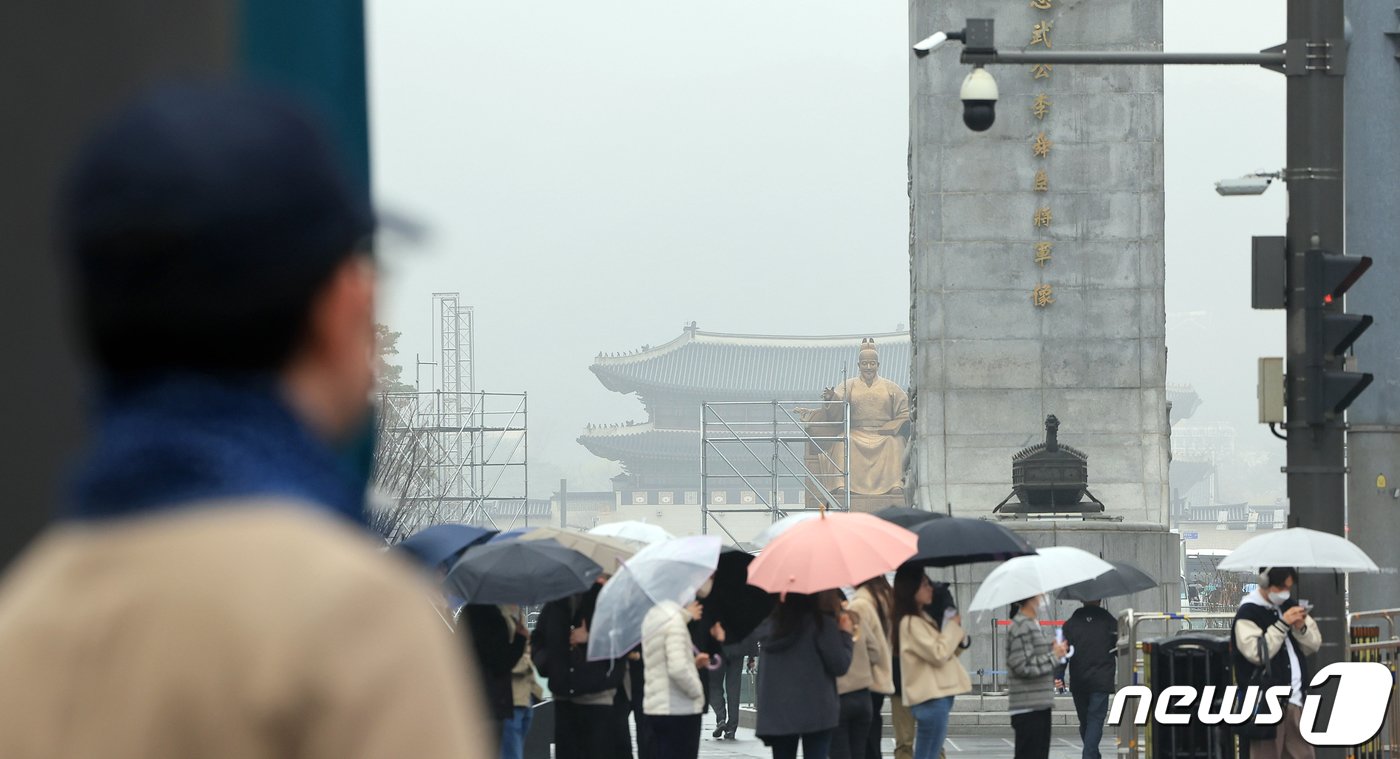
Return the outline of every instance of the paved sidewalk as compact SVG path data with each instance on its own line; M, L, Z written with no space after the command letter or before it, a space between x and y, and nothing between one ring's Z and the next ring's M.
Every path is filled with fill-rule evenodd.
M713 759L749 757L760 757L767 759L772 756L770 750L755 737L751 729L740 728L734 741L717 740L710 737L716 723L712 713L705 717L699 756L703 759ZM1009 734L1004 738L982 735L961 737L955 734L949 736L945 749L948 759L1012 759L1014 745ZM1051 759L1082 759L1082 745L1077 739L1055 738L1052 742ZM1101 756L1111 758L1116 754L1114 736L1108 735L1100 745ZM884 747L887 756L892 756L893 742L886 739Z

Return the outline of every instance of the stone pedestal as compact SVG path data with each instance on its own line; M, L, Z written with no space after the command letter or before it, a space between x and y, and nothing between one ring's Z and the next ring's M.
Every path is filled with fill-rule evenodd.
M1016 532L1037 548L1052 546L1073 546L1105 559L1131 562L1160 583L1155 589L1127 597L1104 599L1104 607L1115 615L1127 608L1143 611L1180 611L1181 577L1179 536L1156 524L1066 519L1058 520L1004 521L1003 525ZM995 625L996 620L1008 620L1008 609L1003 607L985 612L963 612L963 621L972 636L972 647L961 656L976 689L979 683L978 668L1005 670L1007 627ZM982 580L999 564L985 563L929 571L931 578L951 583L954 597L961 609L970 603ZM1042 610L1042 619L1066 620L1081 604L1076 601L1058 601L1052 592L1051 603ZM1140 625L1139 640L1166 632L1162 625ZM981 681L991 690L993 679L989 673ZM996 679L1005 688L1005 674ZM1053 628L1046 627L1046 634L1053 636Z
M852 512L874 513L891 506L907 506L905 495L901 493L896 494L876 495L866 495L852 494L850 498L850 508Z

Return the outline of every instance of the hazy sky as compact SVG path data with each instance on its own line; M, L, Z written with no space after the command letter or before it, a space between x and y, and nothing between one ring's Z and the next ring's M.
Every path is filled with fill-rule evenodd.
M432 229L424 244L389 256L381 316L402 338L405 379L413 381L413 353L430 351L430 293L457 290L475 308L478 388L529 392L532 495L545 495L567 476L572 489L606 489L617 464L596 459L574 441L585 424L645 418L638 401L606 391L587 368L596 353L664 343L694 319L705 330L783 334L856 333L892 330L908 321L907 76L908 7L904 0L715 0L705 3L612 0L505 3L474 0L374 0L369 3L376 194L382 206L414 217ZM1282 233L1285 195L1278 187L1262 198L1218 198L1214 180L1283 165L1283 77L1260 69L1169 69L1166 81L1168 379L1195 384L1205 401L1196 418L1236 424L1241 447L1282 448L1255 420L1255 357L1282 353L1282 313L1249 309L1249 236ZM1170 50L1258 50L1283 40L1284 13L1277 2L1168 0L1165 43Z

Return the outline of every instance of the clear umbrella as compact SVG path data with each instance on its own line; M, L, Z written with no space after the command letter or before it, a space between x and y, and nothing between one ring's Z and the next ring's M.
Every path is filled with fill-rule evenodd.
M1244 542L1221 561L1218 568L1225 571L1246 571L1254 574L1262 567L1288 566L1301 570L1376 573L1380 570L1373 560L1360 548L1340 536L1305 528L1291 528L1259 535Z
M809 511L794 512L778 520L761 531L754 539L752 543L755 547L761 548L765 546L777 537L801 522L820 516L820 510L814 509Z
M1091 579L1113 569L1111 564L1083 550L1071 547L1056 546L1038 549L1037 554L1010 559L995 568L981 584L968 608L972 611L985 611Z
M589 530L588 534L613 537L648 545L676 538L662 527L641 521L631 520L624 520L601 524Z
M701 585L715 572L722 543L718 536L696 536L679 538L648 546L626 561L620 570L604 586L598 596L589 636L587 655L589 660L607 660L621 658L641 641L643 619L658 602L669 601L684 605L692 601Z

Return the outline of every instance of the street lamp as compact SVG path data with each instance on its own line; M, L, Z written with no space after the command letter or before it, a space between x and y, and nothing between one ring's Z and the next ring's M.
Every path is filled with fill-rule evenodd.
M1281 177L1280 173L1258 172L1237 178L1220 180L1215 183L1216 192L1222 196L1254 196L1261 195L1268 190L1273 180Z
M1256 53L1173 53L1150 51L997 50L992 19L968 19L962 31L937 33L916 44L914 54L922 58L949 40L962 41L961 63L980 67L992 64L1187 65L1256 65L1286 76L1286 169L1279 175L1258 175L1217 183L1221 195L1259 195L1277 178L1287 179L1289 206L1286 235L1263 252L1282 255L1283 293L1271 293L1270 308L1286 308L1287 484L1291 524L1344 536L1343 505L1346 499L1345 409L1372 379L1371 375L1347 371L1345 352L1371 322L1371 317L1346 313L1341 305L1344 293L1370 265L1370 258L1344 255L1343 116L1348 29L1341 0L1287 0L1287 38L1285 43ZM1340 660L1349 630L1341 585L1321 584L1313 592L1317 603L1312 613L1324 640L1317 668ZM1330 716L1336 681L1322 685L1324 721ZM1318 759L1342 757L1338 748L1318 746ZM1129 742L1128 757L1137 757L1137 743Z

